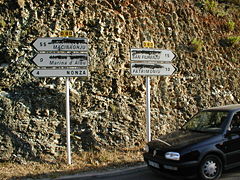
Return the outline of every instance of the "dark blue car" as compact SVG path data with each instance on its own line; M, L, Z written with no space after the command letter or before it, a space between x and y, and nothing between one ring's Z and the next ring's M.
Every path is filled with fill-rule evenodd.
M144 160L150 168L163 174L168 175L182 177L196 177L205 180L214 180L219 178L224 170L239 166L240 166L240 104L232 105L217 107L204 110L198 113L179 130L166 135L160 136L159 139L153 140L147 143L146 150L144 154Z

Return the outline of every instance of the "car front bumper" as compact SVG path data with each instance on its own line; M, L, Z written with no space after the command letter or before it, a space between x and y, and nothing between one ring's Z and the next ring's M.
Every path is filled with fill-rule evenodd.
M144 160L151 169L167 176L169 176L174 177L174 176L187 178L188 176L189 178L196 177L197 175L199 162L197 161L189 161L185 162L166 160L165 158L153 157L152 154L146 153L144 153Z

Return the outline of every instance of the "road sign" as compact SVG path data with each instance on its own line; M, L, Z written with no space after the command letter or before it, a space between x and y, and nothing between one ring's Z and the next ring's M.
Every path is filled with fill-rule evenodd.
M71 38L57 37L48 37L46 38L40 38L36 39L33 43L33 47L37 49L39 51L80 51L84 52L88 51L88 47L87 40L86 38L75 38L69 37Z
M72 69L68 68L70 69L36 69L32 71L32 75L36 77L83 77L88 76L88 70L86 69Z
M172 64L163 64L145 63L131 63L131 74L133 75L137 75L154 76L166 76L174 74L175 68Z
M172 51L168 50L155 49L145 48L135 48L131 49L131 60L134 61L155 61L164 62L168 62L172 61L175 57L176 56Z
M73 54L67 53L48 53L50 54L44 53L38 53L33 59L33 61L37 66L42 67L77 67L88 66L88 54L84 54L74 53Z

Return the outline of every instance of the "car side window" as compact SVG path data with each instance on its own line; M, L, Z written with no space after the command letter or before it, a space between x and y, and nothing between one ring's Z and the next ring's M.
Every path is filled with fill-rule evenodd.
M232 119L231 126L231 130L234 129L240 129L240 112L236 112L238 113L235 113Z

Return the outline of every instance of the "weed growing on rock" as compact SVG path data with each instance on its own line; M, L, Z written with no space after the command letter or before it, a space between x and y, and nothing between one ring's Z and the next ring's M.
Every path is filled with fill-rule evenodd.
M234 31L235 27L235 22L230 20L230 21L227 22L227 28L230 32L233 31Z
M203 45L203 41L196 38L195 38L191 41L191 45L190 49L194 52L196 52L202 50Z
M220 40L219 42L221 46L225 47L238 46L239 46L240 42L240 36L231 36Z
M213 13L216 12L216 11L218 7L218 3L216 1L212 0L206 0L204 1L205 7L205 9Z

